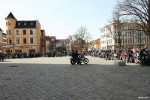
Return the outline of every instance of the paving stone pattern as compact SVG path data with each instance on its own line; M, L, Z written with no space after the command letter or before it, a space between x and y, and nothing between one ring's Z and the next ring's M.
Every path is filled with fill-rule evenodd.
M139 99L146 100L150 100L150 67L146 66L142 67L136 64L127 64L127 66L114 66L113 61L102 59L103 58L88 57L90 61L88 65L71 65L69 61L70 57L63 57L51 58L41 57L43 58L20 59L9 59L5 62L0 62L0 100L141 100Z

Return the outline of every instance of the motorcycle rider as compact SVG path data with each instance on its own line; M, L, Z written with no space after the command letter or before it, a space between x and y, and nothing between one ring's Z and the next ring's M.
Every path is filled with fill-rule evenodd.
M74 60L75 58L75 53L73 49L71 55Z
M80 61L79 55L80 55L78 52L78 50L76 50L75 53L76 60L78 61L78 64L82 65Z
M72 51L72 58L78 61L78 64L82 65L80 61L79 54L78 55L78 50L75 51L75 53L73 49Z

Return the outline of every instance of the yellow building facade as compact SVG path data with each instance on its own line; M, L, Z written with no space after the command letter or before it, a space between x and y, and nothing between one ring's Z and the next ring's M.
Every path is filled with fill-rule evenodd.
M18 21L11 12L5 19L6 23L6 33L7 43L9 46L10 47L8 51L6 52L17 53L23 53L23 52L27 53L31 52L36 53L44 52L42 50L42 41L41 26L38 20L24 21Z

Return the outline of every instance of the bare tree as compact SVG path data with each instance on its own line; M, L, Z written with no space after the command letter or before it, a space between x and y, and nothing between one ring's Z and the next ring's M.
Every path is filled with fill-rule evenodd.
M90 33L89 33L87 28L85 26L81 26L77 31L75 35L76 37L76 39L81 38L81 43L80 41L79 46L81 47L81 51L83 49L85 44L84 43L84 42L88 42L91 38Z
M81 47L81 51L85 46L85 42L89 43L87 42L90 41L92 39L89 32L88 31L86 27L82 26L76 31L76 33L72 35L67 36L69 37L67 38L70 39L71 43L71 48L74 49L74 41L75 41L80 38L81 38L81 40L79 44L78 45L78 46Z
M121 49L122 43L122 39L123 41L122 37L122 33L121 28L123 27L121 27L124 20L122 18L121 20L120 9L116 8L115 8L113 12L113 17L112 18L114 22L115 20L114 24L115 22L115 27L117 30L117 34L112 34L113 38L114 36L115 42L119 44L119 49Z
M53 47L51 42L49 40L49 44L47 44L47 49L50 51L48 52L53 51Z
M74 43L75 39L74 35L70 35L69 34L68 39L70 39L71 44L71 48L74 49Z
M136 30L143 31L149 38L150 40L150 0L125 0L121 2L120 3L119 1L117 6L120 10L120 15L124 17L124 18L126 17L130 18L130 22L134 23L135 24L139 27L134 29ZM149 47L150 45L150 41L148 41Z

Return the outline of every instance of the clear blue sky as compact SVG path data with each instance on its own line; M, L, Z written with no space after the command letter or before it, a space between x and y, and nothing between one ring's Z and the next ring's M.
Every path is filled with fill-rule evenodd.
M41 28L46 30L46 35L52 36L56 36L58 40L59 39L66 38L70 35L75 33L77 29L81 26L86 26L91 34L93 39L96 39L100 37L99 30L101 28L105 26L111 18L113 7L114 9L117 0L1 0L0 7L0 28L2 28L5 33L6 28L5 23L5 19L10 12L12 12L18 21L19 20L38 20L41 24Z

